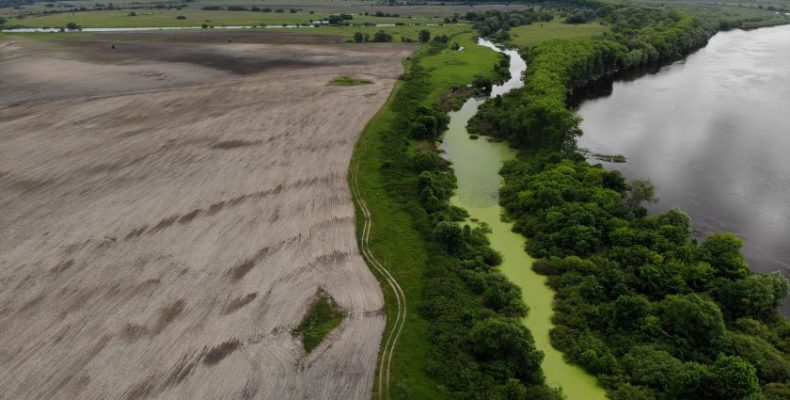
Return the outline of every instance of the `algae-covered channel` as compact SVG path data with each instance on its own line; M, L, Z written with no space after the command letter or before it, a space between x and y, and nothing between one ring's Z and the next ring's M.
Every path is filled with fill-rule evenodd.
M470 218L488 225L492 231L488 235L492 248L501 253L504 261L499 269L513 282L521 288L524 301L529 307L529 314L523 321L533 334L537 348L545 353L542 367L549 386L560 387L569 400L605 400L605 392L597 383L595 379L580 368L565 361L562 354L551 346L548 333L553 327L551 320L554 291L545 284L546 279L532 271L533 259L524 251L525 237L513 232L511 223L503 221L501 217L503 210L498 201L498 193L502 182L499 173L503 162L514 157L516 153L506 143L490 141L484 137L471 139L466 129L467 123L485 100L472 98L466 101L460 110L450 113L450 124L444 135L441 147L452 166L458 182L458 189L451 203L468 211ZM516 51L499 49L491 42L480 38L479 44L509 55L511 79L492 89L492 97L522 86L522 74L526 69L526 64Z

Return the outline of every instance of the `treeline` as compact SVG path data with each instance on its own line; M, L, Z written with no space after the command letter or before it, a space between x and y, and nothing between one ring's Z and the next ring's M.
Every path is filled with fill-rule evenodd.
M201 10L214 11L220 10L233 11L248 11L257 12L272 13L270 12L279 13L285 13L286 11L290 13L296 13L302 10L300 9L291 8L287 10L282 8L262 7L255 6L247 7L236 5L223 6L219 5L208 5L202 7ZM309 12L312 14L315 12Z
M505 180L500 199L517 230L529 237L527 250L538 259L533 269L549 277L549 284L557 291L552 344L564 352L569 359L599 377L613 400L777 400L790 398L790 322L775 311L788 294L788 281L782 274L752 274L741 254L741 240L731 234L714 234L699 244L690 238L691 220L680 210L647 217L643 204L654 200L654 187L647 181L626 182L621 173L590 165L576 150L575 139L580 133L578 116L565 104L571 91L592 81L636 66L676 59L704 44L717 28L728 28L716 21L702 21L674 11L627 6L615 9L605 18L614 33L603 39L548 41L527 52L530 60L523 90L485 103L472 125L481 132L503 137L522 148L521 158L506 164L502 171Z
M491 10L487 10L479 13L470 11L463 16L463 19L472 22L476 30L483 36L499 35L506 34L511 27L526 25L536 22L546 22L551 21L554 17L553 13L543 10L529 9L505 12ZM510 37L498 36L496 37L502 40L508 40Z
M572 148L580 132L578 128L579 120L575 113L567 107L567 100L573 89L624 70L648 64L673 60L705 44L718 27L675 11L637 7L622 7L609 13L606 20L614 32L605 39L560 40L546 42L527 52L530 66L525 74L525 87L492 102L485 103L471 122L471 129L506 138L517 147L551 147Z
M429 72L420 65L421 58L437 52L433 41L421 53L410 58L407 73L400 78L401 84L393 99L392 108L397 114L396 123L382 136L384 156L382 170L389 192L411 215L416 228L424 238L429 258L425 267L424 284L425 290L419 311L430 324L428 336L432 346L424 365L431 376L457 399L514 399L559 400L562 396L545 386L540 366L544 354L536 349L530 331L519 321L527 312L519 289L493 268L501 262L501 256L489 247L484 228L472 228L461 223L466 216L465 211L449 205L449 199L455 187L455 179L446 161L441 158L432 142L447 128L448 118L445 112L421 105L431 89Z

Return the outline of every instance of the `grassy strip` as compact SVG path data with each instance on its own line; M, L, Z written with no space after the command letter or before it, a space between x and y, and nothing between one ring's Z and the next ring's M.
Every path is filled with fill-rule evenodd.
M293 331L293 335L301 337L306 353L310 352L321 343L326 335L339 326L343 318L343 313L334 300L323 290L320 288L310 309L305 317L298 327Z
M391 373L392 384L389 398L440 399L450 398L426 373L423 367L423 361L427 355L429 344L427 340L428 323L419 315L417 299L421 299L423 291L422 278L423 267L428 257L421 237L414 227L409 215L389 194L381 170L383 163L383 135L395 122L396 113L392 110L392 99L403 86L399 81L393 90L393 94L378 114L369 122L357 143L351 165L358 168L357 181L350 179L350 185L357 185L372 214L372 233L369 245L372 251L383 263L400 283L407 299L407 317L402 335L395 349ZM371 268L382 284L388 317L385 332L390 332L397 311L395 295L389 286L384 283L384 277ZM362 210L357 207L357 232L361 235L364 222Z

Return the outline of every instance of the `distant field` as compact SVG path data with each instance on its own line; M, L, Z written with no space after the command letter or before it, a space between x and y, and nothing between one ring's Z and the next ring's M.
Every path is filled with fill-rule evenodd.
M403 38L408 38L414 40L418 40L418 32L422 30L426 30L430 31L432 37L444 34L450 36L468 31L472 31L472 25L465 23L457 23L459 24L435 25L430 26L424 25L408 25L402 26L380 27L351 26L341 27L325 26L314 28L294 28L293 31L298 31L319 34L326 34L341 35L346 41L351 40L355 32L359 32L366 33L372 36L376 32L382 30L392 35L394 42L399 42Z
M596 36L608 31L609 28L596 22L588 24L582 24L576 25L563 23L557 20L545 23L539 23L523 26L515 27L510 30L511 39L512 43L519 47L529 47L537 45L545 41L555 39L571 39Z
M389 6L376 1L345 0L341 1L311 0L290 0L286 1L278 0L255 1L245 0L197 0L187 3L181 1L145 0L115 0L111 2L116 8L152 7L156 5L175 6L184 8L199 9L205 6L222 5L220 6L238 5L246 7L256 6L261 7L282 8L287 12L291 7L306 12L312 11L316 13L374 13L378 11L388 14L398 14L402 16L443 17L455 14L463 14L467 11L478 11L487 9L504 11L528 8L530 4L478 4L474 5L454 4L405 5ZM40 2L29 5L22 6L18 9L0 8L0 15L7 17L19 14L34 14L46 11L57 11L64 10L66 6L95 8L96 0L86 0L70 1L66 0L53 3L51 7L46 7L47 2Z
M179 10L137 9L135 10L115 10L59 13L47 15L31 16L20 19L9 19L8 25L20 25L32 27L64 27L68 22L73 22L85 28L108 27L141 27L164 26L199 26L203 24L214 25L251 25L266 24L270 25L293 24L309 24L313 21L325 20L330 14L317 12L313 14L306 12L289 13L286 8L284 13L266 12L186 9ZM398 22L412 24L424 24L438 22L430 17L399 18L391 17L376 17L360 15L354 15L352 20L347 22L354 24L372 23L379 24L393 24ZM182 15L187 19L176 19ZM136 15L130 16L133 11Z

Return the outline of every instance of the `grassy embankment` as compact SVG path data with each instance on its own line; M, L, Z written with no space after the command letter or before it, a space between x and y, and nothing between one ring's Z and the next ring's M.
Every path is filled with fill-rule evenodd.
M424 363L430 345L428 341L428 323L419 315L419 307L423 294L423 281L424 267L428 257L423 239L415 228L410 213L388 193L386 178L382 175L384 134L394 125L396 113L392 108L392 98L367 125L357 144L352 162L352 168L358 168L357 181L351 180L351 185L357 185L372 214L372 235L369 245L374 254L389 269L403 289L407 303L407 318L401 336L394 353L391 375L390 399L435 399L448 398L448 393L427 375ZM474 33L465 33L452 37L465 49L461 52L446 49L435 55L428 55L422 49L406 61L407 68L417 58L424 67L431 69L430 94L423 100L426 107L431 105L454 86L471 82L475 75L486 75L493 78L493 67L499 60L497 54L490 50L475 45L473 41ZM388 322L388 332L397 310L394 295L386 285L382 284L387 302ZM360 232L363 224L362 212L358 210L358 228ZM399 82L393 91L398 91L403 85Z

